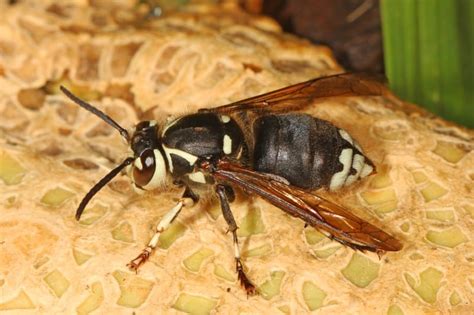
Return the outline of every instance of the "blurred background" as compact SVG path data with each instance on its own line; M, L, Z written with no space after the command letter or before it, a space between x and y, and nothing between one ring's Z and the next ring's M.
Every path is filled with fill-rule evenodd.
M261 13L274 17L282 26L284 30L309 39L316 43L326 44L331 47L340 63L349 71L364 71L385 73L393 90L404 100L415 103L447 119L472 128L474 124L474 0L469 0L242 0L243 6L250 12Z
M472 128L474 127L474 17L474 0L238 0L242 8L251 13L268 15L277 20L285 31L304 37L318 44L324 44L332 48L339 62L349 71L363 71L383 73L389 80L390 87L404 100L415 103L444 118ZM192 2L226 2L215 0L149 0L159 5L159 13Z
M247 10L269 15L277 19L285 30L331 47L340 63L348 70L357 71L383 72L389 80L391 88L403 99L420 105L432 112L469 127L474 128L474 1L469 0L284 0L248 0L243 2Z
M237 3L249 13L267 15L278 21L284 31L303 37L317 44L324 44L331 48L340 64L348 71L360 71L382 73L388 78L391 89L403 100L417 104L446 119L474 129L474 0L71 0L80 2L85 1L92 5L117 1L136 5L137 9L145 6L149 11L149 17L158 18L163 14L184 8L189 4L212 3ZM22 2L22 0L4 0L11 4Z

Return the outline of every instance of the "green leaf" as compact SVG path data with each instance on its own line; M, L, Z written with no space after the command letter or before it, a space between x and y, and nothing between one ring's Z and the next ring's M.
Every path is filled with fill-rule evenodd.
M423 106L428 110L444 117L470 127L474 127L474 66L472 65L474 53L474 0L382 0L381 5L382 23L384 43L384 54L386 73L389 79L391 88L403 99Z

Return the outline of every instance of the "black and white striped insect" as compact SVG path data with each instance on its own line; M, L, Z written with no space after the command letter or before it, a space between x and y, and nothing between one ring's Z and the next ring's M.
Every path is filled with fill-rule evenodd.
M371 224L359 218L346 209L311 192L322 187L334 190L350 184L373 173L374 165L364 154L358 143L345 131L327 121L294 111L318 103L329 97L381 96L387 91L383 84L367 75L357 74L342 74L315 79L217 108L203 109L196 113L180 117L161 126L155 121L143 121L138 123L131 135L103 112L76 97L63 86L62 91L74 102L93 113L118 130L131 147L133 156L127 158L94 186L81 201L76 213L78 220L91 198L105 185L123 169L127 167L134 186L139 190L151 190L163 186L170 177L173 183L183 187L183 194L177 203L160 221L150 242L138 256L127 265L135 271L148 259L158 243L159 235L170 226L182 209L198 201L201 193L215 193L220 201L222 212L233 238L235 260L238 279L249 294L255 294L255 287L245 274L241 261L236 224L229 203L233 201L235 187L260 196L277 207L325 233L331 238L357 250L366 250L380 253L400 250L402 246L398 240Z

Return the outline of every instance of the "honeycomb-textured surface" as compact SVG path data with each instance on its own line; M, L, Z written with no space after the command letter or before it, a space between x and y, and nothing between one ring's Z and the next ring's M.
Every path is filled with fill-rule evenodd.
M119 176L94 198L79 224L73 214L84 193L102 176L128 154L128 149L115 131L90 114L79 109L57 91L62 83L106 112L128 129L141 118L152 116L160 120L203 107L216 106L318 76L342 72L327 49L281 33L278 26L264 17L249 17L230 4L213 7L200 5L151 21L145 21L129 7L84 7L80 1L61 4L27 3L8 6L4 0L0 6L0 313L81 314L152 314L189 312L195 314L301 314L316 310L321 314L411 314L434 313L472 314L474 309L474 132L451 125L395 98L334 99L310 109L311 113L348 130L378 167L378 174L330 197L399 238L404 244L403 251L382 255L357 253L330 240L262 200L240 197L232 206L238 224L245 266L262 294L248 298L235 280L231 237L217 205L209 201L185 210L160 240L160 248L136 275L124 267L147 243L159 218L171 207L179 192L175 190L138 195L130 188L127 176Z

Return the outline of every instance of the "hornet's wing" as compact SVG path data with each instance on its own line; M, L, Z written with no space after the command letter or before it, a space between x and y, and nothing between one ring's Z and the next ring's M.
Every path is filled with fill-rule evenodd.
M257 96L214 108L201 109L200 112L213 112L223 114L230 114L245 111L284 111L301 109L311 104L316 101L334 97L369 96L381 96L390 93L384 81L379 75L363 73L343 73L314 79L286 87Z
M333 239L345 245L357 250L381 253L388 251L399 251L403 245L394 237L353 214L344 208L332 202L314 194L309 193L297 187L289 185L268 174L256 172L225 160L217 161L217 167L208 165L201 166L207 171L218 181L237 186L248 192L256 194L289 214L299 218L308 224L327 234Z

